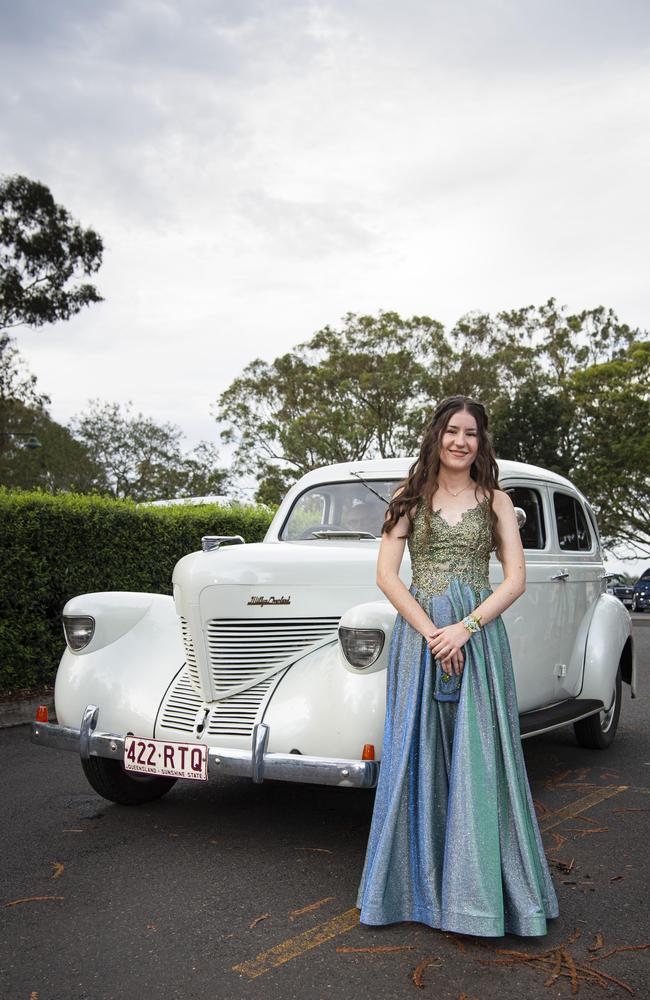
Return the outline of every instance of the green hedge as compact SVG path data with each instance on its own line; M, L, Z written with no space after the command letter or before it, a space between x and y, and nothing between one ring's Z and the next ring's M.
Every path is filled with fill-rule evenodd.
M266 508L226 508L209 505L156 508L138 507L131 502L71 494L58 495L0 490L0 535L2 551L0 562L0 693L52 683L63 647L60 612L69 597L88 592L120 590L171 594L171 574L179 557L199 549L202 534L241 535L249 542L262 540L272 517Z

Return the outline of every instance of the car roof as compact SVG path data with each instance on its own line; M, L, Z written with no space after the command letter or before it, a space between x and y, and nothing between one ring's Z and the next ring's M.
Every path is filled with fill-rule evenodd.
M377 458L344 463L339 463L321 467L308 473L299 481L301 490L312 485L341 480L345 481L353 473L365 479L404 479L417 456L385 459ZM537 479L576 489L574 485L567 478L552 471L535 465L515 461L498 459L499 479L508 477Z

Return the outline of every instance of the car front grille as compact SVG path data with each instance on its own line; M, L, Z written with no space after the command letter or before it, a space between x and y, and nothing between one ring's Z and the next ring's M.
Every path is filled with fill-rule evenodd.
M210 708L207 730L209 736L251 736L260 708L280 676L266 679L259 684L215 704ZM201 697L194 691L187 669L183 669L165 700L160 717L160 726L164 729L179 733L192 734L197 713L203 703Z
M220 692L254 679L260 674L291 657L297 657L316 641L336 638L339 617L323 618L277 619L216 619L209 622L206 630L211 674L214 685ZM279 672L240 692L215 703L210 709L206 731L209 736L250 736L261 711L284 671ZM165 698L160 717L160 724L165 729L181 733L192 733L196 716L203 702L192 637L187 621L181 617L181 629L186 657L186 665Z
M339 617L328 618L216 619L209 622L206 631L210 666L213 684L220 691L253 679L261 673L292 656L296 657L314 643L327 638L336 639Z
M160 722L163 728L183 733L192 733L194 721L202 702L200 696L196 694L191 682L188 670L183 669L165 699L160 717Z

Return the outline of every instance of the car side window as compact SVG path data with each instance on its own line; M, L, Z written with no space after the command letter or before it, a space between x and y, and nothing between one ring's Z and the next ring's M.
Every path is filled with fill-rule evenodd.
M575 508L579 549L582 551L589 551L592 547L592 541L589 528L582 505L574 499Z
M588 517L588 522L591 528L591 531L597 547L599 545L599 533L594 514L590 507L588 505L586 509Z
M554 492L553 496L560 548L566 551L589 551L592 547L592 538L583 509L577 500L568 494L560 492Z
M546 534L541 496L537 490L527 487L515 486L504 490L510 497L514 506L523 509L526 515L526 522L520 529L521 540L524 549L544 549L546 542Z

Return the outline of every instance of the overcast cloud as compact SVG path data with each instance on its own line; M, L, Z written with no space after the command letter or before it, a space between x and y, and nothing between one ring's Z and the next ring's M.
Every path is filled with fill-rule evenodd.
M101 0L2 0L0 7L0 143L3 171L41 179L77 219L101 232L108 250L97 282L107 301L65 325L18 333L19 345L52 401L52 416L65 422L92 397L132 401L145 414L181 424L191 445L200 437L217 438L210 404L253 357L273 358L349 311L426 313L449 324L469 309L495 310L556 299L572 308L610 305L629 324L647 327L650 302L647 243L650 227L647 188L650 171L650 6L642 0L483 0L454 2L363 0L244 2L209 0Z

